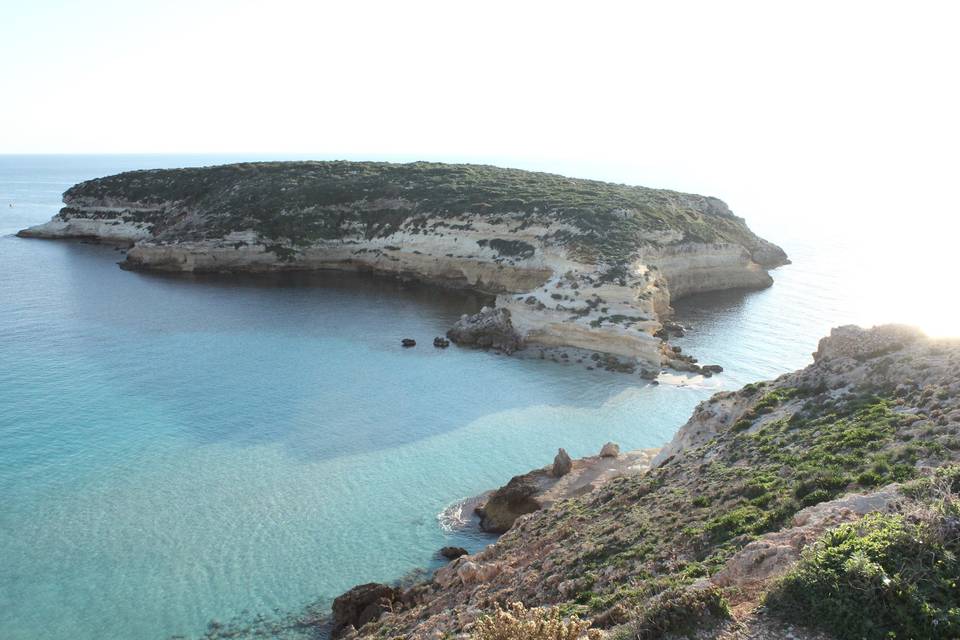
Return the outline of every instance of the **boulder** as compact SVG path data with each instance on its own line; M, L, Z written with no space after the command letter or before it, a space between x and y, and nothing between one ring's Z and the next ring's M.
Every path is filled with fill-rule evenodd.
M474 583L488 582L494 578L502 572L502 566L498 563L493 563L481 564L470 561L466 561L459 565L456 570L457 575L463 584L467 585Z
M505 308L492 309L484 306L479 313L468 316L463 316L447 333L447 337L456 344L487 349L494 349L509 354L523 347L522 340L512 325L510 311Z
M572 468L572 461L570 457L564 449L560 448L554 460L551 472L554 478L559 478L569 473Z
M471 561L467 561L459 565L457 569L457 574L458 576L464 584L468 584L477 580L480 568L479 565Z
M611 442L607 442L602 447L599 455L602 457L618 457L620 453L620 448L618 444Z
M441 556L449 560L452 560L468 554L467 550L461 547L451 546L445 546L439 552Z
M507 484L493 492L484 505L476 509L477 514L481 516L480 525L481 529L490 533L505 533L519 516L539 510L542 506L535 498L542 490L540 479L543 473L540 469L526 474L513 477Z
M387 585L378 583L368 583L356 586L335 599L332 606L333 626L332 633L333 637L339 637L351 627L358 629L368 622L378 619L385 612L394 610L394 601L398 600L401 595L399 591Z

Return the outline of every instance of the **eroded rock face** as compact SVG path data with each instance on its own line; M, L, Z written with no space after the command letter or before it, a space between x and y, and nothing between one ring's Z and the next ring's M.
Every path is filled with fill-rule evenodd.
M383 613L394 609L394 602L400 598L401 592L387 585L378 583L368 583L354 587L335 599L332 607L334 636L342 635L350 627L360 629L367 623L378 619Z
M447 337L456 344L460 345L494 349L509 354L523 347L523 341L512 325L510 310L503 308L492 309L485 306L479 313L471 315L464 315L447 333Z

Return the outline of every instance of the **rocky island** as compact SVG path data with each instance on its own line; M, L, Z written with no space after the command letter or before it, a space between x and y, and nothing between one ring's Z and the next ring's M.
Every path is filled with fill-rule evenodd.
M334 605L335 635L340 637L492 640L606 638L622 640L682 637L733 639L858 640L862 638L960 638L960 341L933 340L908 327L889 325L868 330L843 326L821 341L812 365L802 370L714 396L701 404L671 442L650 461L650 452L638 452L640 467L584 484L582 474L608 466L604 460L625 455L607 445L598 457L574 462L559 453L554 465L516 478L490 497L517 506L501 539L476 554L457 557L427 580L404 589L367 583L341 596ZM571 490L544 505L541 499L572 475Z
M336 161L248 163L200 168L135 171L79 183L64 193L64 207L50 222L20 231L19 236L41 238L87 238L130 245L123 267L176 272L248 272L302 269L333 269L366 271L495 294L495 307L458 323L449 336L457 342L513 350L527 344L585 349L623 359L643 370L655 372L664 364L699 371L692 359L679 356L661 341L672 300L695 293L736 288L762 288L772 284L767 270L788 262L782 249L756 236L722 201L710 197L488 166L427 163L402 164Z

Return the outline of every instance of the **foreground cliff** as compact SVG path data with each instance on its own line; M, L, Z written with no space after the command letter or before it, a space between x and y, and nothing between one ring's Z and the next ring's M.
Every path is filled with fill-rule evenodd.
M129 268L192 272L265 271L287 269L335 269L362 270L498 294L495 306L505 311L507 329L520 347L525 343L584 348L634 360L653 371L671 357L655 336L669 312L671 298L711 290L766 287L772 282L767 269L786 263L784 251L755 235L716 198L485 166L425 163L289 162L240 164L203 168L130 172L77 184L64 194L65 207L50 222L19 232L26 238L88 238L132 244L124 265Z
M457 558L426 581L405 590L369 584L338 599L338 633L343 636L398 638L473 638L477 640L561 637L657 638L696 633L698 638L960 638L960 465L960 341L935 341L900 325L867 330L843 326L821 341L813 364L803 370L715 396L700 405L647 472L617 476L582 494L519 517L497 542L477 554ZM554 635L536 635L550 624ZM574 468L559 455L563 469Z

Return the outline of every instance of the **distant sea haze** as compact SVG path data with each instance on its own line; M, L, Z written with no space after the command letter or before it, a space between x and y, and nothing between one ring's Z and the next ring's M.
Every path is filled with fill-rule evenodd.
M449 544L477 550L492 540L471 530L441 526L438 517L450 503L505 483L511 476L548 463L561 445L575 457L595 453L606 440L627 449L662 445L709 394L802 367L831 325L890 318L892 308L873 299L874 281L884 267L873 252L820 238L814 228L762 233L785 248L794 264L774 271L775 286L762 292L713 294L676 302L678 319L692 328L677 344L704 362L723 364L725 372L707 382L649 386L636 376L588 370L583 366L428 345L463 313L475 311L486 301L481 297L336 272L265 277L164 277L120 270L121 252L105 245L15 239L16 230L46 221L59 210L61 192L78 181L131 169L213 164L229 158L137 156L0 156L0 487L5 499L0 515L0 638L70 639L200 637L211 620L242 626L257 619L276 621L279 636L301 633L281 623L313 602L322 606L357 582L394 580L419 567L437 567L436 549ZM400 348L402 337L417 338L417 348Z

